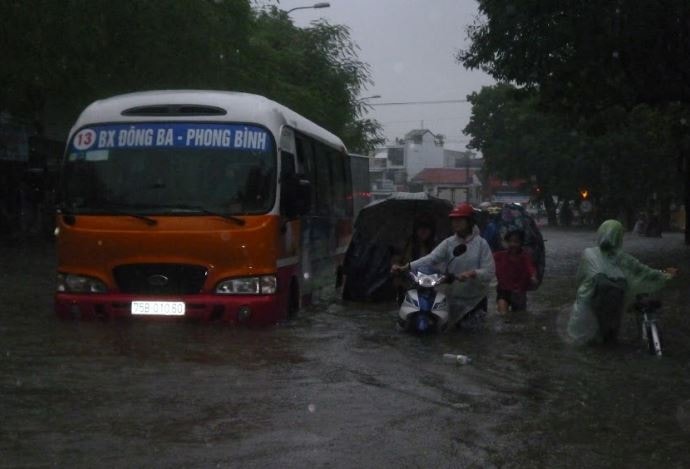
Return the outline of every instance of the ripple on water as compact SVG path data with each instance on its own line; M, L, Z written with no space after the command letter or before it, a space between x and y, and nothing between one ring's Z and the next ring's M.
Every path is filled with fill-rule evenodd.
M681 429L686 432L690 433L690 399L685 401L679 405L676 414L676 418Z

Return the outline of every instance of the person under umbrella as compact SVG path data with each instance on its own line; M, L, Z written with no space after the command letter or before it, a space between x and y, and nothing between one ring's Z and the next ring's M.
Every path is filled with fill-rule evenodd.
M497 207L490 207L485 210L487 223L481 228L481 236L487 241L493 252L500 251L503 247L500 230L500 225L501 209Z
M415 217L412 234L408 239L401 254L395 256L393 264L399 264L404 265L427 255L431 252L436 245L435 232L436 230L434 217L427 213L423 213ZM405 291L410 288L410 282L402 277L396 277L394 281L396 289L398 304L401 304L404 298Z

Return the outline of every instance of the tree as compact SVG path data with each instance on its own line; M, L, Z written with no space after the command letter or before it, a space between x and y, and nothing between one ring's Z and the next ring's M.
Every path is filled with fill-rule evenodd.
M376 121L362 118L367 106L357 98L363 89L371 83L369 66L357 58L357 47L351 39L349 29L342 25L332 25L324 21L313 22L308 28L297 28L283 11L272 8L258 14L251 40L247 68L252 74L248 89L285 104L341 137L350 150L365 153L381 142L381 127Z
M80 109L89 102L102 97L135 90L184 87L191 88L221 88L239 78L236 49L247 41L253 12L246 1L219 2L188 0L172 2L137 0L122 2L111 2L103 0L72 0L61 2L46 0L0 2L0 15L3 31L0 48L5 54L0 72L0 109L41 120L47 103L64 110L65 120L72 120Z
M249 0L130 0L123 2L100 0L68 0L61 2L46 0L0 1L0 48L3 52L3 65L0 69L0 110L35 121L40 131L47 109L57 110L59 120L70 124L82 108L95 99L132 91L156 89L222 89L252 92L266 96L293 108L344 139L354 150L362 150L373 145L381 136L377 122L363 119L363 106L357 99L358 94L370 81L369 66L360 61L346 27L318 21L307 28L296 28L285 13L275 8L265 11L252 10Z
M458 53L458 58L466 67L481 68L500 80L514 81L519 86L538 87L545 98L570 110L589 111L609 105L622 105L629 108L641 103L656 105L679 101L688 102L690 97L690 4L685 0L596 0L585 2L565 2L557 0L522 0L519 4L492 0L479 0L479 8L483 17L468 29L471 47Z
M458 58L466 67L483 69L499 80L515 82L518 86L539 92L541 103L577 123L582 119L603 124L609 130L619 125L605 120L607 115L620 115L619 109L631 114L636 109L651 109L656 116L655 122L664 122L666 135L673 137L672 145L677 161L671 166L684 168L686 219L690 219L690 147L687 140L687 123L690 119L690 4L685 0L595 0L587 2L565 2L557 0L524 0L518 4L492 0L478 0L482 17L468 31L471 44L469 48L458 53ZM686 225L686 243L690 244L690 226ZM607 130L597 135L611 134Z
M571 199L578 187L578 180L572 176L584 165L582 140L577 133L570 129L556 116L541 112L538 108L538 97L536 93L519 90L510 84L500 83L494 86L485 87L478 93L471 94L468 99L473 105L470 121L463 131L472 137L467 147L481 151L485 161L485 171L506 179L520 178L532 181L538 185L548 211L550 223L556 224L552 195Z
M623 211L629 220L635 216L635 207L644 207L650 195L661 201L669 201L679 185L674 160L671 131L673 127L668 114L647 105L640 105L629 111L621 107L611 108L589 119L581 119L575 126L566 116L546 109L540 105L540 94L535 90L527 91L502 82L467 97L473 105L471 119L464 132L472 137L468 146L482 151L486 162L486 170L501 177L530 179L540 187L540 196L544 199L551 223L555 223L555 214L551 195L567 200L572 199L584 188L597 200L601 216L616 216Z

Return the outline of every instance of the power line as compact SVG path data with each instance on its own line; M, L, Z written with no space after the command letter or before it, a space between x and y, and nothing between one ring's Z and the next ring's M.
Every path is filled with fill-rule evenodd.
M368 106L383 106L404 105L427 104L441 104L462 103L466 103L470 102L466 99L455 99L453 100L438 100L416 101L393 102L373 103L367 103Z
M470 117L450 117L446 118L428 118L420 119L398 120L394 120L390 121L388 120L384 120L376 119L380 122L384 124L401 124L419 122L422 120L427 121L449 121L468 120Z

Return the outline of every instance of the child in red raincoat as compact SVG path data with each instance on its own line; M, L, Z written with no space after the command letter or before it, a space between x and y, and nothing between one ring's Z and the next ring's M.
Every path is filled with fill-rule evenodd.
M511 311L527 310L527 291L538 283L537 278L537 270L531 257L523 248L524 240L524 233L520 230L514 230L506 234L505 238L507 249L493 253L496 268L497 286L497 310L501 315Z

